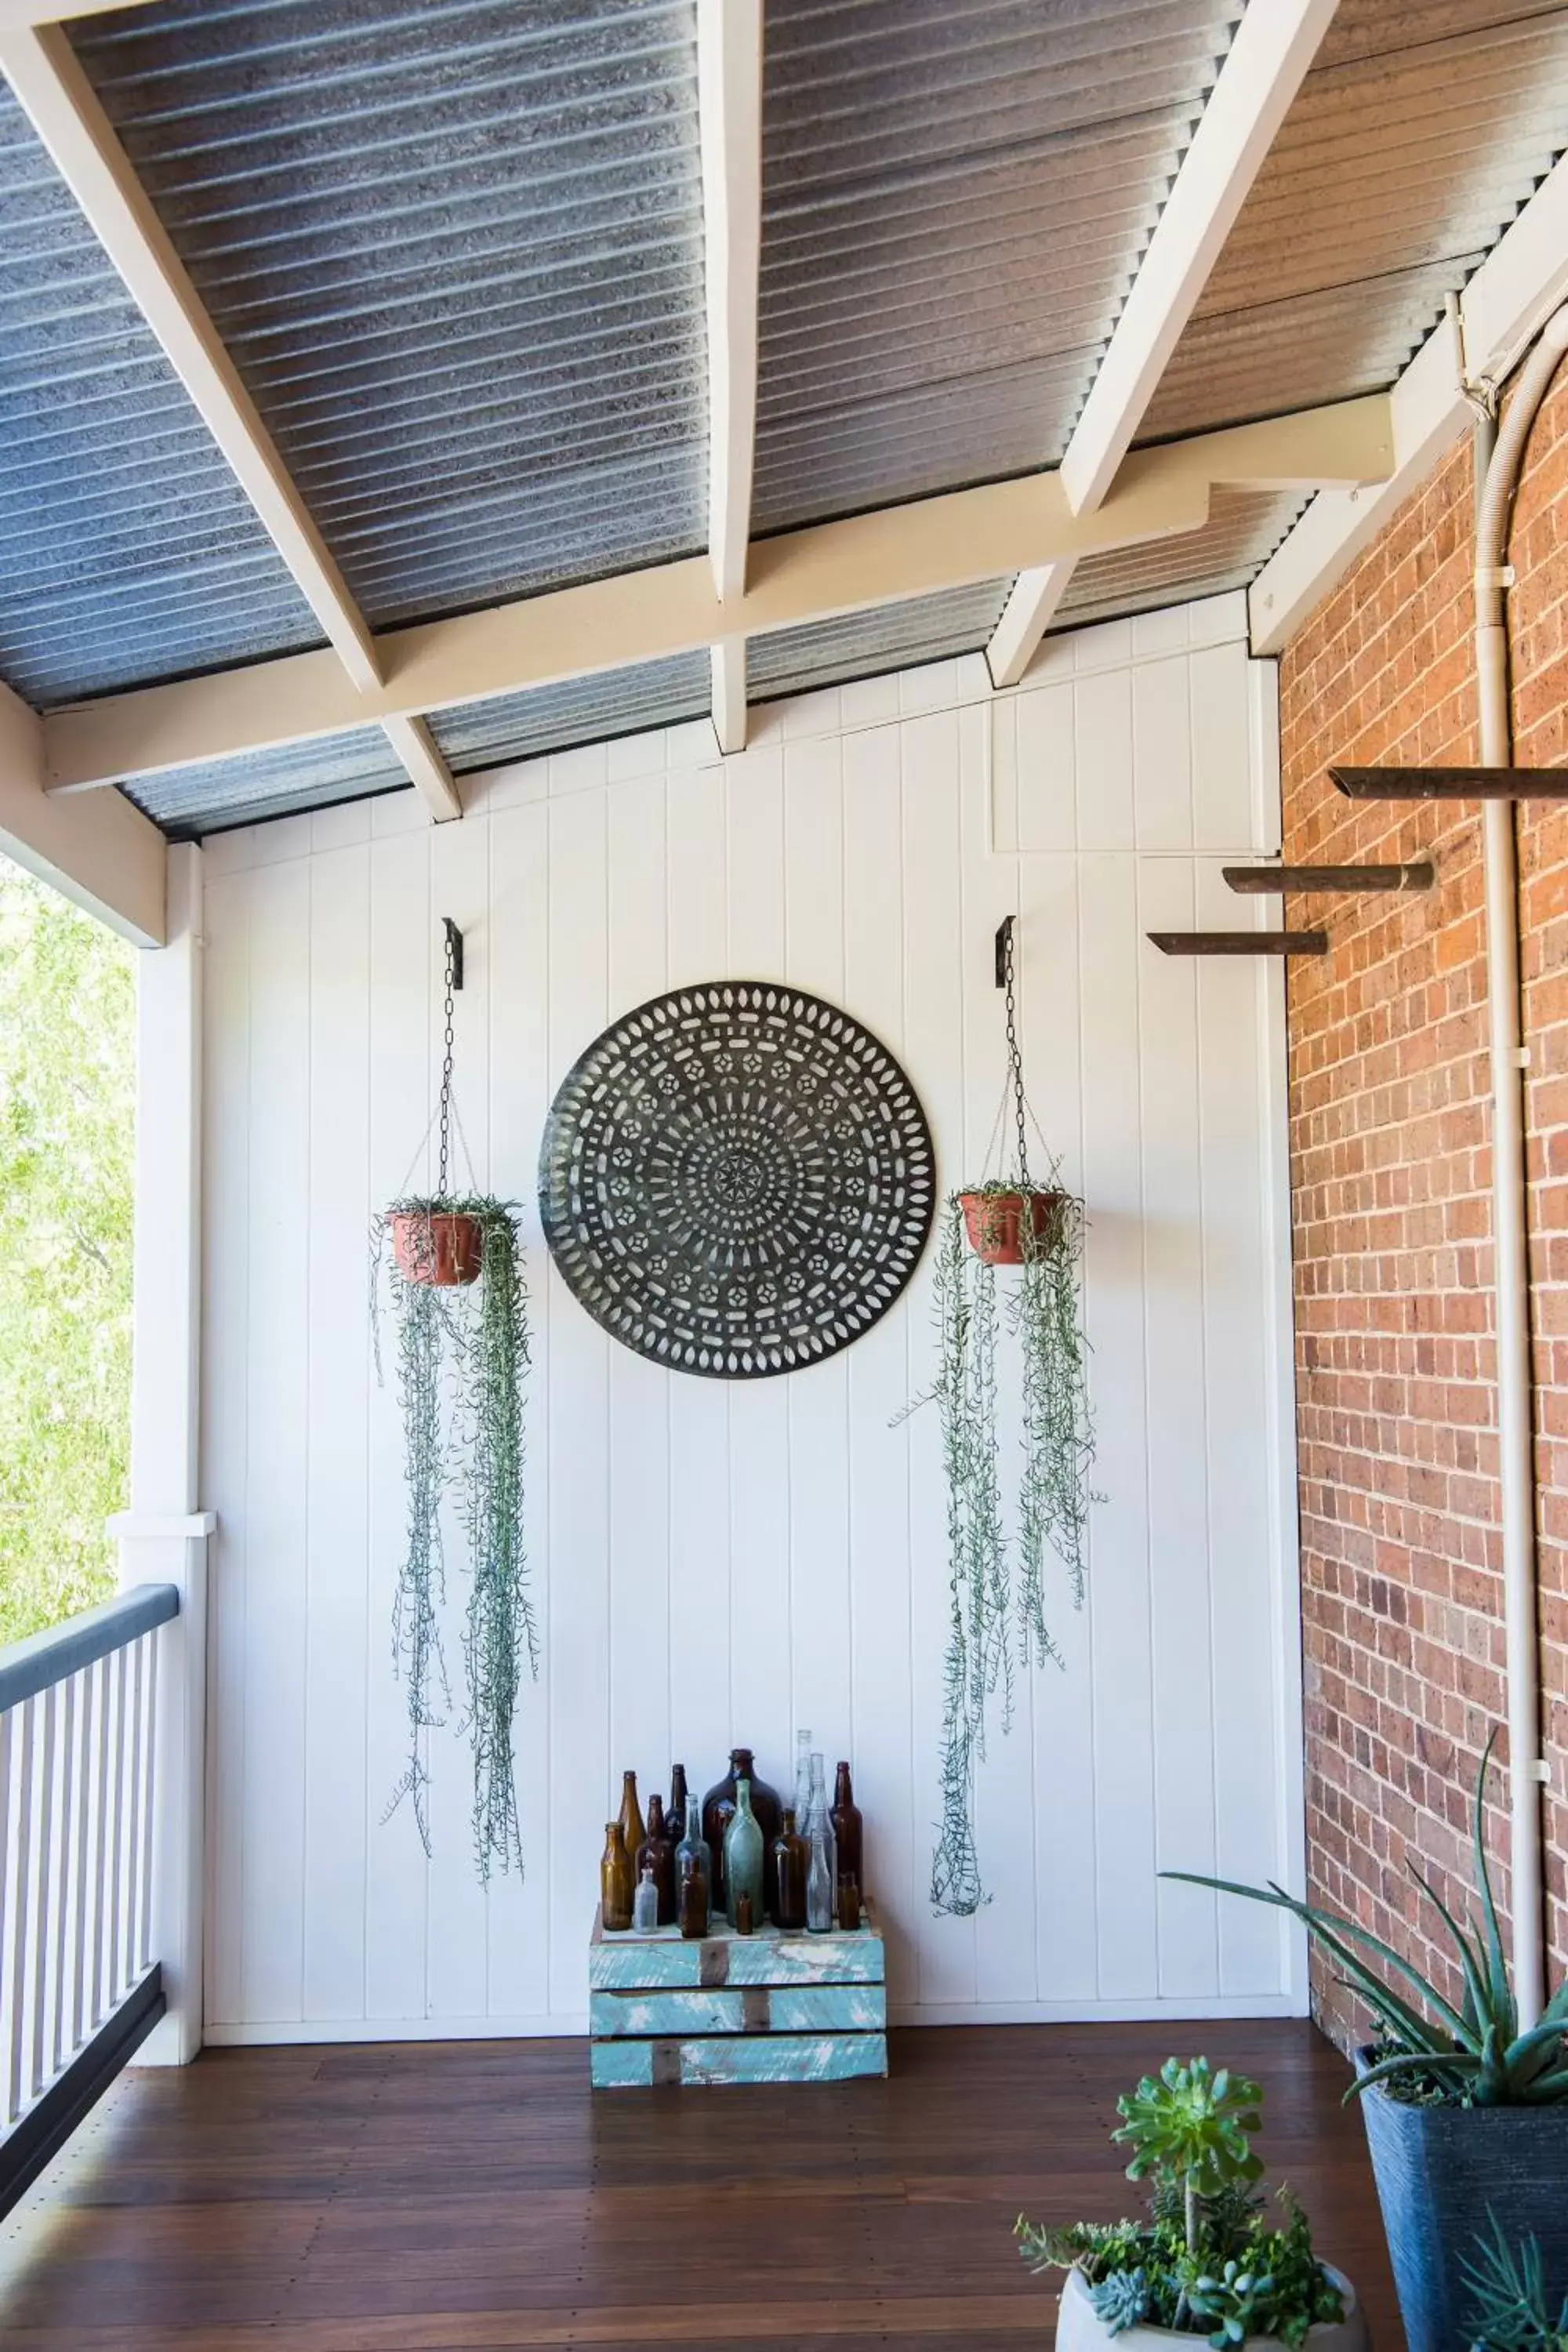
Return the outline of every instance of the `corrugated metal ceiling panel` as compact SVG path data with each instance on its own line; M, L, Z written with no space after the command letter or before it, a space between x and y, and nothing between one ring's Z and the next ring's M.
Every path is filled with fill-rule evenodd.
M517 694L458 706L433 715L430 723L437 743L455 772L461 773L587 742L601 741L704 716L710 708L710 667L706 650L600 673Z
M978 650L987 642L1001 614L1013 583L1001 579L772 633L750 641L748 647L748 698L759 701Z
M1048 463L1058 456L1241 11L1238 0L1081 0L1048 9L1020 0L769 0L764 92L764 200L755 527L760 531Z
M329 739L321 739L142 776L121 789L174 839L182 839L409 786L406 773L392 753L382 730L374 726Z
M1300 493L1260 493L1216 490L1213 495L1209 522L1202 530L1092 556L1079 562L1054 624L1064 628L1217 594L1247 585L1309 503Z
M489 602L549 583L610 572L696 547L706 539L706 392L694 0L543 0L524 9L502 0L159 0L75 30L77 50L354 593L376 623Z
M0 677L34 705L58 703L153 677L173 675L318 643L321 631L172 370L5 83L0 79Z
M1441 315L1447 291L1462 286L1568 142L1568 6L1500 5L1500 0L1347 0L1258 176L1147 416L1142 438L1173 436L1391 384Z

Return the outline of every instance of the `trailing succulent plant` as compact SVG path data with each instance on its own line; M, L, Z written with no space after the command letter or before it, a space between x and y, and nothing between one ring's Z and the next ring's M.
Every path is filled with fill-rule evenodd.
M381 1281L384 1275L395 1338L395 1371L405 1436L408 1529L395 1604L394 1645L407 1696L410 1755L388 1810L408 1796L426 1851L429 1853L427 1732L445 1721L451 1697L438 1622L445 1593L444 1513L450 1505L464 1538L469 1574L463 1637L466 1701L463 1718L473 1755L473 1842L480 1878L522 1862L511 1733L522 1670L538 1675L537 1631L529 1595L522 1532L523 1459L522 1399L530 1357L527 1306L516 1213L511 1204L486 1196L397 1201L372 1224L372 1301L379 1371ZM428 1234L432 1218L470 1218L480 1231L479 1272L473 1282L436 1282L417 1253L408 1266L386 1244L395 1218L413 1219Z
M1347 2099L1377 2083L1413 2103L1475 2105L1538 2105L1568 2101L1568 1978L1559 1984L1533 2028L1521 2032L1485 1851L1483 1799L1497 1732L1489 1738L1478 1774L1472 1818L1473 1858L1481 1927L1469 1913L1461 1925L1413 1862L1406 1865L1454 1948L1464 1990L1458 2008L1389 1945L1353 1921L1335 1917L1288 1894L1272 1882L1261 1889L1193 1873L1167 1872L1162 1875L1271 1905L1296 1916L1365 2002L1375 2021L1374 2063L1358 2076ZM1362 1958L1357 1947L1374 1952L1386 1972L1413 1989L1427 2015L1409 2002Z
M943 1674L940 1826L932 1866L931 1902L936 1912L968 1916L984 1901L973 1823L974 1768L984 1757L989 1712L997 1702L1004 1733L1012 1726L1016 1672L1061 1656L1046 1618L1047 1553L1061 1561L1073 1606L1083 1603L1093 1441L1079 1288L1082 1204L1053 1185L1045 1194L1025 1187L1022 1198L1048 1200L1050 1212L1038 1224L1027 1214L1019 1223L1021 1263L1000 1288L997 1266L973 1245L961 1195L950 1195L942 1214L932 1289L938 1372L926 1398L938 1407L947 1499L950 1621ZM997 1356L1004 1329L1018 1365L1019 1478L1012 1528L1003 1497ZM976 1188L979 1202L1020 1197L1017 1185Z
M1568 2352L1568 2295L1553 2315L1547 2292L1542 2252L1533 2235L1517 2245L1509 2240L1494 2215L1489 2215L1490 2234L1476 2236L1477 2253L1461 2263L1471 2292L1466 2316L1474 2352Z
M1146 2220L1049 2227L1018 2220L1015 2228L1021 2255L1031 2271L1078 2270L1097 2315L1113 2336L1142 2324L1205 2337L1216 2352L1233 2352L1249 2337L1271 2336L1294 2348L1302 2346L1311 2326L1344 2317L1343 2297L1314 2256L1307 2217L1288 2191L1280 2191L1281 2223L1272 2225L1252 2187L1263 2169L1251 2142L1260 2124L1258 2085L1200 2058L1184 2063L1173 2059L1117 2103L1122 2122L1111 2137L1131 2149L1128 2176L1144 2184L1149 2208ZM1498 2352L1557 2352L1556 2347L1498 2346Z

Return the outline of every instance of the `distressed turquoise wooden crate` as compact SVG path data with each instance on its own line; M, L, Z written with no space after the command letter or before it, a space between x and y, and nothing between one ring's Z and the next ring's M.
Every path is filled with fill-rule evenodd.
M786 1934L770 1927L743 1938L719 1923L714 1934L698 1943L668 1927L647 1935L606 1935L595 1917L589 1958L593 2084L605 2088L682 2084L831 2081L887 2073L885 1950L879 1928L868 1909L863 1927L853 1933Z
M676 2085L808 2083L884 2076L887 2072L886 2037L879 2033L814 2035L706 2036L684 2040L662 2039L595 2041L592 2047L592 2081L594 2088L629 2088Z

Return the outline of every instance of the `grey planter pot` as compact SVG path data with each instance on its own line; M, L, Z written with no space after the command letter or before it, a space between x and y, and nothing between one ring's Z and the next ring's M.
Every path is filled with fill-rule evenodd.
M1482 2108L1422 2107L1402 2103L1376 2084L1359 2094L1409 2352L1467 2352L1469 2293L1461 2267L1494 2214L1510 2242L1533 2234L1542 2248L1553 2313L1568 2286L1568 2105ZM1358 2073L1371 2063L1365 2051L1357 2053Z

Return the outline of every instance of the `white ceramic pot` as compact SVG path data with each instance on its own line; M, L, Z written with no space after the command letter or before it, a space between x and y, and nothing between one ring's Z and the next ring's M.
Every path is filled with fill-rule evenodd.
M1183 2352L1206 2352L1207 2336L1139 2325L1112 2338L1109 2327L1095 2313L1088 2288L1079 2270L1069 2271L1061 2298L1056 2339L1057 2352L1171 2352L1171 2347L1183 2347ZM1369 2352L1370 2339L1365 2320L1351 2282L1330 2264L1321 2266L1344 2298L1345 2315L1341 2322L1314 2325L1306 2340L1314 2352ZM1248 2337L1244 2352L1284 2352L1278 2338Z

